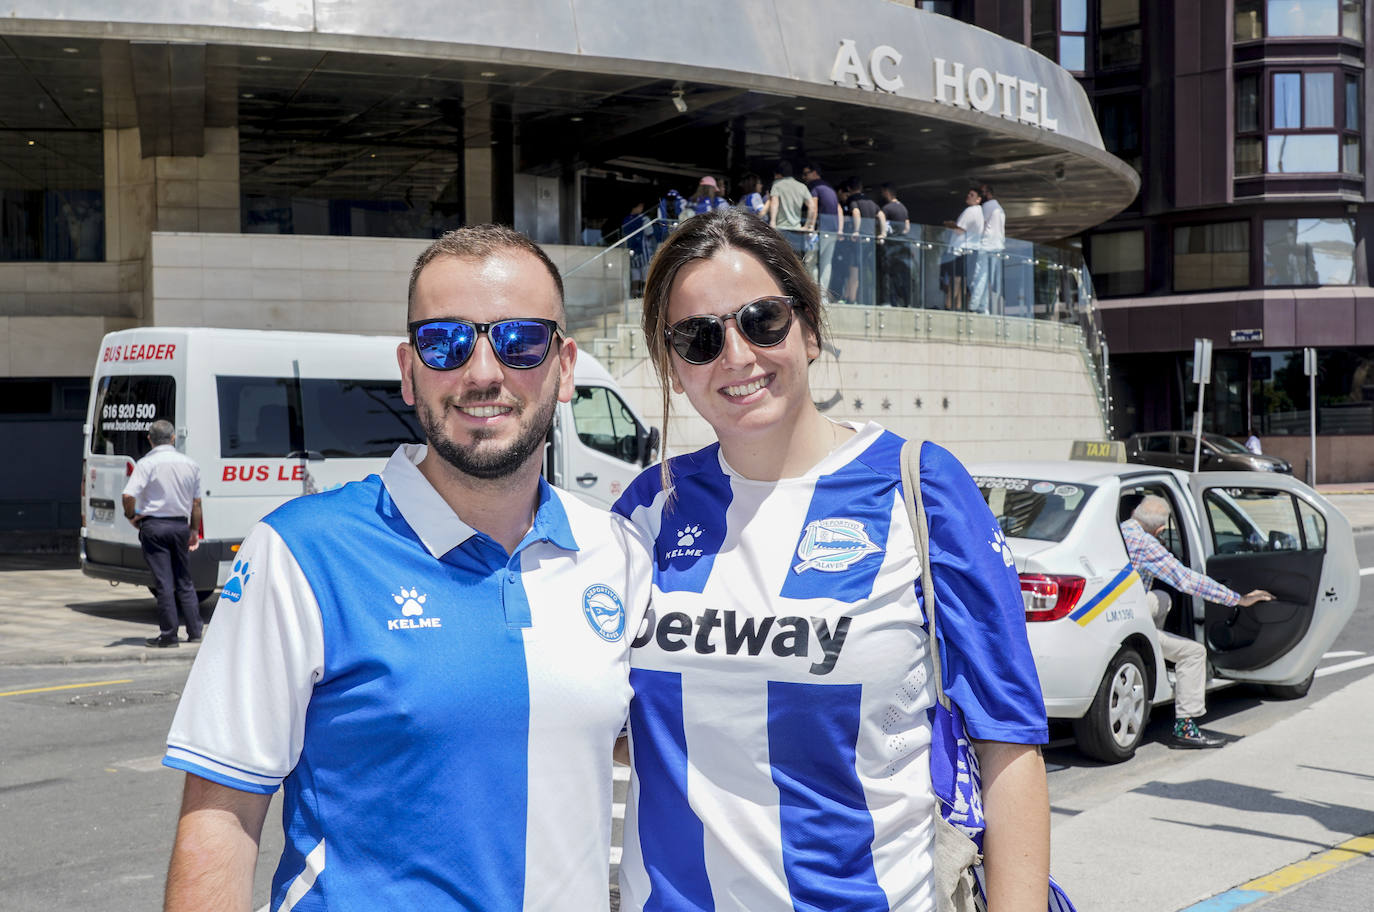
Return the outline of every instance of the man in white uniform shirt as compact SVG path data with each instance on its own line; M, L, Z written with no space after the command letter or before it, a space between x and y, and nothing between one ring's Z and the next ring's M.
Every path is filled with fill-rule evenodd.
M154 448L138 461L122 493L124 515L138 530L144 557L154 577L160 634L145 641L150 648L178 647L178 609L185 624L189 642L200 642L203 633L199 605L190 571L189 552L199 547L198 532L201 520L201 472L195 461L175 449L175 428L169 420L161 419L150 424L148 437Z

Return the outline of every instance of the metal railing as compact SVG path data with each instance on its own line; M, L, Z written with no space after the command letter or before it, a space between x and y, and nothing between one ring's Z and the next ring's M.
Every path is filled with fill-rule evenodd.
M1111 433L1108 349L1094 302L1092 279L1078 250L1008 238L1000 249L988 250L965 245L961 234L943 227L913 224L907 234L876 237L871 230L854 233L781 230L820 284L830 309L852 306L958 312L977 322L980 316L999 325L985 335L1011 342L1028 335L1012 328L1023 320L1075 325L1081 331L1083 355L1092 374L1107 433ZM678 223L648 218L602 251L565 274L569 320L573 331L613 338L619 335L618 326L639 323L642 285L650 260Z

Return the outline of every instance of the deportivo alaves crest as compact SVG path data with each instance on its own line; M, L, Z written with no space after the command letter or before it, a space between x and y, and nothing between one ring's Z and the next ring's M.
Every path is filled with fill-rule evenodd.
M800 574L808 570L817 570L825 572L837 572L845 570L865 557L880 550L869 537L862 523L856 520L840 518L827 518L810 522L806 527L796 552L800 562L792 568L794 573Z

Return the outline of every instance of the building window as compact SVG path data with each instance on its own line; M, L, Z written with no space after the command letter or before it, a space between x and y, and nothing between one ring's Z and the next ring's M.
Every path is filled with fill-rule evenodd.
M1174 233L1173 264L1173 285L1175 291L1189 291L1249 286L1249 253L1250 227L1247 221L1230 222L1176 227Z
M1235 121L1236 129L1234 173L1238 176L1260 174L1263 170L1263 152L1259 96L1259 76L1253 73L1239 76L1236 81L1235 104Z
M1355 239L1354 220L1349 218L1294 218L1263 221L1264 262L1264 285L1271 286L1353 285L1355 281Z
M1319 350L1317 378L1317 431L1321 434L1374 434L1374 348L1336 348ZM1303 369L1304 359L1302 349L1256 351L1251 354L1250 368L1253 426L1263 435L1307 435L1310 427L1310 403L1309 380Z
M1239 42L1263 38L1314 37L1342 37L1360 41L1363 37L1363 0L1235 0L1234 39Z
M1141 57L1140 0L1099 0L1098 66L1103 69L1139 65Z
M1093 283L1100 295L1105 297L1142 294L1145 290L1145 252L1144 233L1141 229L1092 235L1090 241L1090 258Z
M100 130L57 132L20 130L0 130L0 253L0 261L101 261L105 255L103 140Z
M302 141L270 137L259 131L244 129L240 135L241 230L245 233L263 233L413 238L433 238L461 225L461 188L458 149L420 144Z
M1032 36L1032 48L1068 70L1082 73L1086 68L1087 25L1088 13L1087 6L1088 0L1033 0L1031 12Z
M1247 73L1237 77L1234 102L1235 120L1234 172L1238 176L1262 174L1361 174L1361 109L1360 77L1338 69L1308 69L1292 72Z
M1141 115L1141 99L1138 93L1127 95L1099 97L1098 102L1098 121L1105 149L1130 164L1138 173L1142 171Z

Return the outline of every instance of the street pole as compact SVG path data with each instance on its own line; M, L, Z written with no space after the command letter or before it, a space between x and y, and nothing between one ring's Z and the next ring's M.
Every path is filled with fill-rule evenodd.
M1316 480L1316 435L1317 413L1316 387L1317 363L1317 349L1307 346L1304 350L1304 371L1309 379L1310 449L1308 473L1308 484L1315 488Z
M1195 447L1194 451L1193 472L1199 472L1200 463L1202 427L1205 386L1210 379L1213 342L1208 338L1196 338L1194 342L1193 379L1197 386L1197 405L1194 424Z

